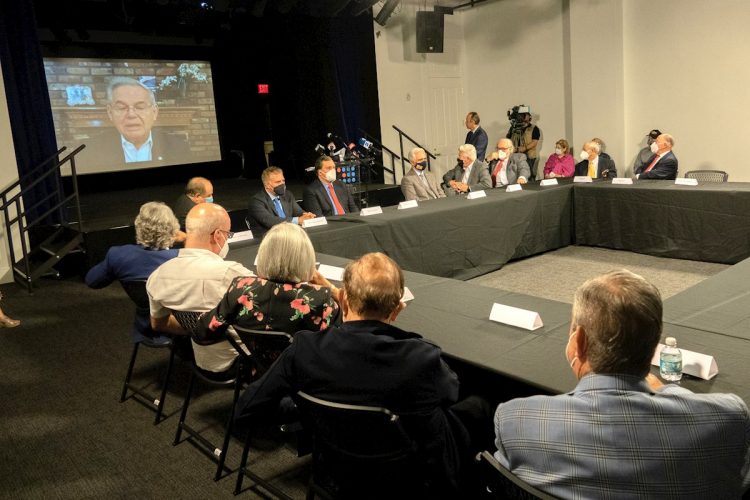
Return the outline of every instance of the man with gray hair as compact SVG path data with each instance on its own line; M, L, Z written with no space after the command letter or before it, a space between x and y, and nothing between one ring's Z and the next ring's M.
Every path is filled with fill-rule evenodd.
M150 276L147 283L152 328L161 331L179 333L184 332L171 314L172 311L184 311L203 312L211 310L224 295L233 279L238 276L253 276L252 272L239 263L225 260L228 250L228 240L232 235L229 216L222 206L211 203L203 203L195 206L188 214L186 220L187 235L184 248L180 250L178 256L159 267ZM192 341L196 364L202 369L212 372L227 372L238 355L227 340L208 345L200 345Z
M585 143L579 157L583 160L576 164L574 176L587 176L593 179L602 178L613 178L617 176L615 163L611 158L600 155L601 151L601 147L596 141L590 141Z
M470 144L465 144L459 147L457 162L456 167L446 173L443 177L443 184L446 194L450 195L454 195L491 188L492 184L488 169L482 159L478 159L476 150L474 146Z
M497 150L490 155L489 172L491 173L492 187L497 187L512 184L525 184L530 176L530 169L525 155L520 153L515 153L515 148L511 140L506 138L501 138L497 144Z
M275 225L285 221L295 224L303 225L304 221L315 218L314 213L304 211L297 202L292 192L287 189L282 169L271 165L262 172L261 177L264 189L250 198L246 221L254 236L262 236Z
M650 371L650 364L662 332L662 303L659 291L642 277L625 270L613 271L585 282L576 292L569 336L564 355L579 382L571 393L555 396L537 396L509 401L498 406L495 417L497 460L520 478L558 498L624 498L646 496L657 498L740 498L750 483L750 419L747 406L738 396L730 394L697 394L673 384L663 385Z
M412 167L401 180L401 189L406 200L417 200L422 201L432 199L442 198L446 196L442 188L440 187L432 174L426 170L428 164L425 150L417 147L412 149L409 153L408 157Z
M646 164L635 169L634 174L637 179L655 179L672 180L676 179L678 168L678 161L672 150L674 143L674 138L669 134L662 132L650 146L653 155Z

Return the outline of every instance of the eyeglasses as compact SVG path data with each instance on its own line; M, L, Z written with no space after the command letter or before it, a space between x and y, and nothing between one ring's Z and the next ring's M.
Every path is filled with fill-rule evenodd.
M222 229L216 229L215 232L222 232L226 234L227 235L227 239L232 239L235 233L231 231L227 231Z
M122 103L118 103L110 106L110 108L115 115L125 115L131 110L138 115L143 115L152 109L155 105L144 102L139 102L132 106L126 105Z

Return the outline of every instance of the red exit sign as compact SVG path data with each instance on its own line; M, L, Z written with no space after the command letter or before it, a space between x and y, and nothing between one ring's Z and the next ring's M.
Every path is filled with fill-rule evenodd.
M258 94L269 94L269 85L267 84L258 84Z

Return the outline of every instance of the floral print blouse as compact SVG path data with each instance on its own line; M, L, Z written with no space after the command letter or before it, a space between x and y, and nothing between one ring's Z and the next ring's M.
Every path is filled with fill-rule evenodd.
M330 288L304 283L280 283L257 277L236 277L229 287L225 295L215 308L201 316L199 325L193 333L193 337L198 343L205 344L215 343L224 339L226 330L231 324L249 329L281 331L293 334L302 330L324 330L339 316L339 307L332 297Z

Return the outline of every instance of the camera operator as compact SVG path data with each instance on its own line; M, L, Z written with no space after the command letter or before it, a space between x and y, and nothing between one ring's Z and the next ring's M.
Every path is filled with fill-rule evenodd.
M528 180L532 181L536 179L536 170L538 159L538 154L537 147L541 136L540 129L536 126L531 124L532 117L530 107L522 104L511 108L507 113L511 125L505 137L511 139L517 153L521 153L526 155L531 174Z

